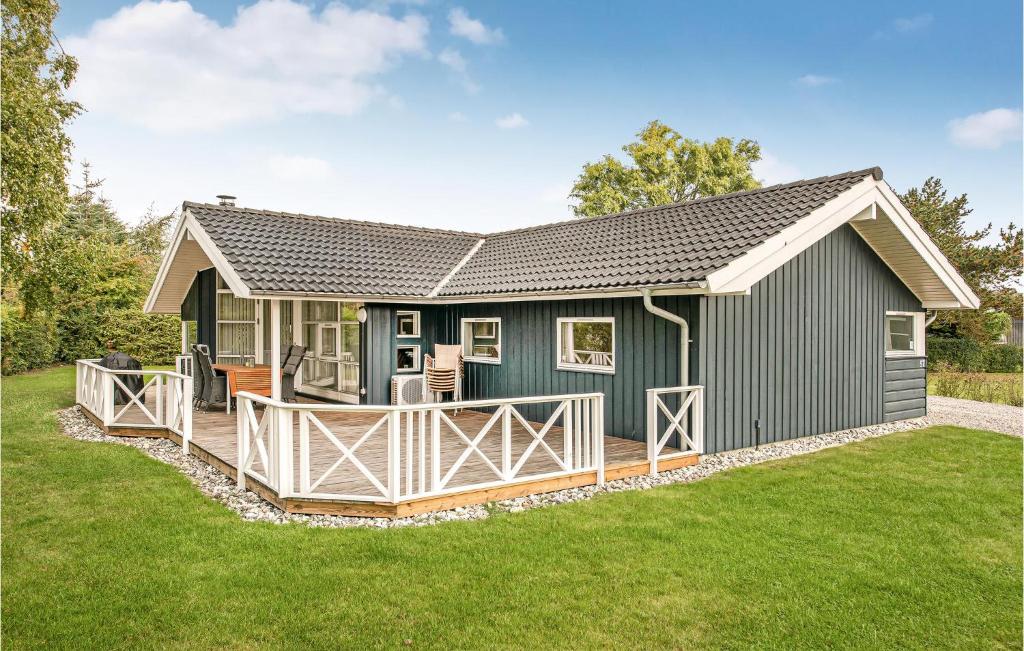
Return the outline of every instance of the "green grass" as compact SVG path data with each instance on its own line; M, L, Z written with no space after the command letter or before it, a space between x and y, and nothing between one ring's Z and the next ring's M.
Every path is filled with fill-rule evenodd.
M1018 406L1024 405L1024 381L1020 373L977 373L942 370L928 373L928 394Z
M1021 647L1021 440L1004 436L949 427L899 434L770 464L732 471L695 484L602 496L590 502L494 517L485 521L400 530L324 530L243 522L227 509L206 499L179 473L132 448L74 441L60 435L52 411L72 402L73 371L62 368L3 381L2 633L5 647L123 648L394 647L479 648L906 647Z

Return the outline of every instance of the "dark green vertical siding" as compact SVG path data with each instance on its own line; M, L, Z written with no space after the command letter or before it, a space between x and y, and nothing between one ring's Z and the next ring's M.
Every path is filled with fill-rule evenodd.
M706 452L753 446L756 420L761 422L761 444L877 423L885 421L885 360L883 334L884 315L887 310L921 311L921 303L849 226L843 226L754 285L749 296L702 296L697 312L705 316L698 329L701 344L695 380L706 386Z
M197 324L197 331L196 336L198 343L206 344L211 352L211 357L216 359L216 272L214 268L199 271L181 306L181 319L186 320L195 320Z
M361 363L362 387L365 392L360 401L370 404L386 404L390 402L390 379L394 365L392 341L394 326L394 310L390 305L366 304L367 319L361 330L361 347L363 351ZM392 351L388 355L389 347Z

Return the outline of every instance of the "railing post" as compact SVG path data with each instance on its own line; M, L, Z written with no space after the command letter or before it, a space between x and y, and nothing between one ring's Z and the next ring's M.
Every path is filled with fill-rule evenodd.
M596 407L594 417L594 441L593 446L595 457L595 461L597 468L597 484L602 486L605 482L604 443L604 395L602 394L595 399Z
M293 443L293 426L291 409L276 408L277 449L278 463L277 482L278 496L283 499L291 496L294 491L293 470L294 466Z
M156 422L155 425L159 426L165 423L164 415L163 411L165 406L162 394L164 377L161 373L154 376L155 382L154 386L155 390L155 397L154 414ZM144 386L140 400L145 401L145 388ZM143 385L145 383L143 374Z
M563 411L563 462L566 468L572 468L573 462L573 430L575 425L573 415L573 400L570 398L565 400L565 407Z
M646 393L646 408L647 413L646 424L646 433L649 467L649 473L652 477L657 474L657 440L659 436L657 429L657 414L656 403L657 397L654 389L648 389Z
M310 451L309 428L309 419L308 412L303 409L297 409L299 430L299 477L300 493L304 495L309 493L311 484L310 473Z
M417 410L418 418L419 452L418 475L419 493L426 493L426 477L427 473L426 458L426 412L423 410Z
M104 425L108 426L112 424L114 419L114 407L115 399L114 384L112 376L105 371L101 376L102 394L102 420Z
M236 465L237 475L237 484L240 489L245 489L246 485L245 480L245 466L249 453L248 445L249 441L248 429L249 425L248 417L249 405L248 399L242 396L237 396L236 426L237 438L236 451L238 456Z
M501 468L503 479L509 482L512 478L512 435L511 428L512 422L511 405L505 405L500 408L504 410L501 419L501 434L502 438L501 457Z
M696 448L697 454L703 454L705 445L704 428L705 405L704 404L704 387L701 386L696 389L698 394L695 400L696 404L696 408L693 414L693 428L692 435Z
M392 503L397 503L401 494L400 485L401 476L400 455L400 424L401 412L392 410L388 412L387 466L387 480L388 498Z
M180 397L181 423L183 446L183 454L190 454L190 444L192 437L192 415L191 398L193 391L193 381L191 377L185 376L181 381L181 389L182 393Z
M441 488L440 483L441 479L440 466L441 462L440 455L441 450L440 437L440 409L435 407L431 409L431 491L439 491Z

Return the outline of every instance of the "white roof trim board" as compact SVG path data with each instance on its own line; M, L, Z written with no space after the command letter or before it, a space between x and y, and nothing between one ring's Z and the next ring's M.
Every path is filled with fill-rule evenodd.
M497 292L478 260L482 254L493 260L496 250L514 255L516 237L540 238L547 242L559 236L558 229L574 229L577 221L484 236L408 227L413 237L443 237L449 268L431 263L436 285L426 293L380 291L376 293L313 291L318 287L248 287L190 209L219 210L216 206L186 203L145 306L146 312L176 312L198 270L214 265L234 293L241 297L263 297L360 300L370 302L452 303L571 299L639 295L644 288L655 294L743 294L764 277L842 225L848 222L928 309L977 308L980 301L883 180L880 168L866 170L665 207L600 218L598 228L632 237L642 236L645 228L657 228L662 214L678 226L680 215L695 214L695 219L730 222L747 235L736 236L723 231L721 239L703 243L721 260L724 251L733 258L705 273L673 274L655 250L651 251L650 277L635 271L644 258L630 260L627 276L610 276L606 284L546 290L543 280L531 282L538 288ZM230 208L231 214L216 216L222 236L233 215L257 214L266 228L275 223L266 219L304 219L304 229L314 220L317 228L357 228L373 237L375 224ZM751 242L761 221L780 223L771 213L775 191L790 216L802 205L815 208L759 242ZM394 269L404 263L394 255L380 262L381 287L398 288ZM250 232L233 241L231 255L238 258L241 248L250 274L255 260L246 245ZM400 227L382 225L376 251L388 251L390 238L403 236ZM481 277L485 283L477 293L463 270L470 263L475 268L468 277ZM699 270L701 250L687 252L686 265ZM363 281L372 280L377 272L362 259ZM644 226L638 229L620 220L638 219L634 214L644 214ZM275 277L293 270L279 266L268 270ZM501 264L514 274L518 258ZM488 239L500 238L499 249L491 248ZM604 262L619 270L605 251ZM831 186L831 197L820 195ZM714 218L720 211L730 217ZM536 265L530 271L538 278Z

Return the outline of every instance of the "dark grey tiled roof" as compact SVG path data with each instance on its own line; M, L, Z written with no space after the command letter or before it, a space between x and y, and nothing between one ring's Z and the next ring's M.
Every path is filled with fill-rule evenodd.
M493 235L442 289L441 296L453 296L526 292L568 291L659 284L685 284L701 280L872 174L881 179L881 169L874 168L865 170L597 218L579 219Z
M651 285L696 283L871 175L881 180L880 168L864 170L603 217L569 221L488 235L327 218L188 202L182 206L195 217L246 285L256 292L296 292L388 296L427 296L471 251L482 237L486 241L441 289L440 297L590 290Z
M439 284L480 240L476 234L336 219L233 207L185 202L182 207L194 216L245 284L254 291L304 292L361 295L425 296Z

